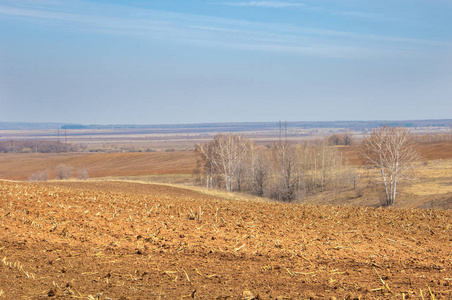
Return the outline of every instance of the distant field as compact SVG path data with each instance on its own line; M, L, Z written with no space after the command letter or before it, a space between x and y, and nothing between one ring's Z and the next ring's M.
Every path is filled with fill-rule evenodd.
M49 179L55 179L55 169L60 163L74 168L73 176L76 176L76 171L82 169L87 169L90 177L125 176L145 175L168 174L191 174L196 166L196 157L194 152L190 151L185 151L181 152L132 153L80 153L58 154L36 154L32 153L16 154L0 154L0 178L6 179L25 180L35 173L49 169Z
M0 141L20 140L37 141L41 140L81 145L89 151L121 152L123 150L129 151L177 150L192 150L196 144L208 141L218 133L236 133L254 139L257 143L269 145L281 139L296 142L319 140L337 133L342 133L346 130L350 130L355 140L360 140L374 128L385 124L393 126L408 126L414 135L443 135L450 136L452 120L420 120L416 121L374 121L362 122L358 121L308 122L296 122L238 123L187 124L177 125L144 125L74 126L62 126L65 124L16 124L0 123Z
M196 154L192 151L176 151L172 152L130 153L70 153L48 154L21 153L19 154L0 154L0 178L6 179L25 180L29 178L33 173L43 171L49 169L49 179L55 178L55 169L60 163L74 168L74 176L76 176L76 171L84 168L88 170L90 177L127 176L152 175L173 174L192 174L196 166ZM452 159L452 141L447 142L425 143L417 143L417 149L421 153L423 161L429 160L446 159ZM361 165L365 163L360 155L361 147L357 144L349 147L340 147L348 161L353 165Z
M440 142L424 142L416 144L416 149L421 155L421 160L423 161L443 159L452 159L452 141L442 141ZM340 147L350 164L355 165L361 165L365 164L364 158L360 154L363 149L358 143L349 147Z

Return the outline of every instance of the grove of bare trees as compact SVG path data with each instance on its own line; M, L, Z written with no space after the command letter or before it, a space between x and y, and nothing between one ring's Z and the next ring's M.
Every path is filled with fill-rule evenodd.
M6 141L0 141L0 153L53 153L76 152L87 149L84 145L80 144L80 145L77 144L65 143L57 141L31 140L10 140Z
M55 170L57 179L61 180L66 179L64 180L70 179L73 169L72 167L64 165L65 164L61 164L57 166Z
M342 134L336 133L332 135L327 138L327 141L329 145L343 145L348 146L352 144L353 142L353 135L351 131L347 130L345 130Z
M341 187L353 186L353 182L356 178L352 169L346 166L344 158L339 150L326 144L298 144L287 142L278 142L269 147L259 146L254 141L235 134L219 134L210 142L196 146L196 151L199 155L198 166L196 172L198 183L209 188L221 188L231 191L246 192L287 202L301 199L304 195Z
M386 200L386 205L389 206L395 203L397 192L397 186L400 181L406 178L406 174L412 167L414 162L418 160L419 156L418 152L414 150L413 141L409 129L404 127L392 127L387 126L377 128L364 140L365 151L364 155L370 163L379 169L385 190Z

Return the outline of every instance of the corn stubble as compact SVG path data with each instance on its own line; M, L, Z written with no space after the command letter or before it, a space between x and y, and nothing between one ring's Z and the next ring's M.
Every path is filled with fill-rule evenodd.
M449 299L452 291L452 212L444 210L394 209L305 205L227 200L175 187L125 182L61 182L27 183L0 181L0 192L0 299L74 298L87 299L360 299Z

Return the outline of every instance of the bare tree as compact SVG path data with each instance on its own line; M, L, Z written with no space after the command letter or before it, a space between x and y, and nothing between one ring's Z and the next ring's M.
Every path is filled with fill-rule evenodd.
M196 173L201 176L200 181L206 185L206 188L213 188L214 186L215 167L214 160L214 149L213 144L211 141L210 143L200 144L196 145L195 151L199 154L200 158L197 163L197 168Z
M64 179L69 179L72 173L73 168L69 166L63 165L65 164L61 164L56 167L56 173L57 179L63 180Z
M264 147L260 146L259 147L254 144L252 144L250 148L251 150L251 179L252 193L260 197L264 196L266 188L270 174L270 160L266 152Z
M217 169L224 179L224 184L227 191L232 191L234 186L238 169L247 153L249 140L239 135L231 134L226 134L224 135L217 135L214 140L214 163Z
M341 143L341 139L342 139L341 135L336 133L332 135L327 138L328 144L331 145L335 146L336 145L340 145Z
M235 134L219 134L211 141L204 144L197 145L196 150L198 154L197 168L195 172L198 183L209 188L221 187L229 191L248 192L260 196L265 196L287 202L293 201L308 193L312 194L330 189L341 188L353 182L345 179L349 177L350 170L346 167L340 150L326 145L315 145L306 143L304 146L281 141L272 145L271 149L256 145L254 141Z
M296 145L291 143L284 143L280 142L273 145L272 150L275 167L274 173L276 177L275 179L276 188L273 197L282 201L290 202L296 199L298 190L300 186L300 176L301 170L297 153Z
M353 142L353 135L351 131L347 130L342 134L342 139L343 145L348 146L352 144Z
M347 130L345 130L344 133L340 134L336 133L331 135L331 136L326 137L326 142L327 140L328 145L332 146L343 145L348 146L352 144L353 140L353 135L351 131Z
M349 180L350 176L354 171L348 167L341 151L336 147L327 145L328 141L323 144L317 144L307 143L299 146L299 158L302 171L301 175L302 177L303 189L308 193L313 194L340 187L345 187L352 184L352 180Z
M224 186L226 190L231 191L238 185L240 186L243 182L244 168L245 159L249 151L249 145L253 142L239 135L231 134L220 134L215 137L213 141L197 147L197 152L201 154L205 162L204 167L204 171L209 177L207 180L207 187L212 187L213 183L212 182L214 174L219 174L223 179Z
M366 152L364 154L369 162L380 169L386 195L386 206L394 205L397 193L397 185L400 180L404 179L407 171L412 167L413 163L420 157L417 151L415 151L409 129L402 127L391 127L387 126L377 128L372 132L370 136L365 139L364 144Z
M77 178L80 180L87 180L89 178L88 169L86 168L81 168L83 169L78 170L77 174Z
M46 181L48 178L48 173L49 173L48 169L44 171L40 171L33 174L27 179L30 181Z

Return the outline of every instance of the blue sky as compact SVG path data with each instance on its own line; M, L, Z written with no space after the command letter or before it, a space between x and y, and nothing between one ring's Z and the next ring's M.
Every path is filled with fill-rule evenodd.
M317 0L256 1L222 0L109 1L105 0L0 0L0 121L59 122L90 124L158 124L218 122L364 120L440 119L452 117L452 0L347 0L339 1Z

